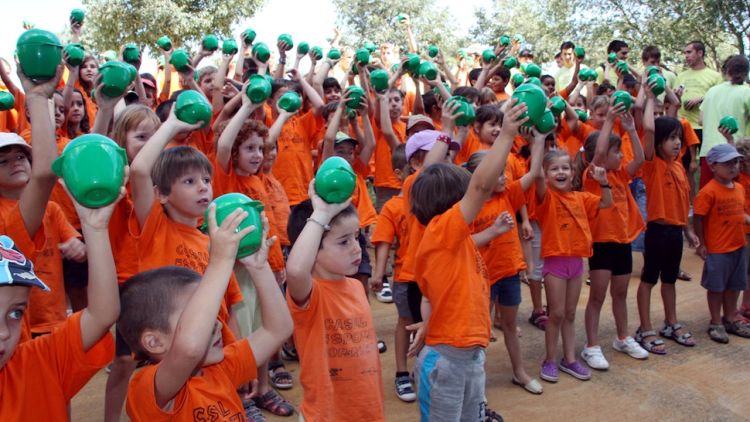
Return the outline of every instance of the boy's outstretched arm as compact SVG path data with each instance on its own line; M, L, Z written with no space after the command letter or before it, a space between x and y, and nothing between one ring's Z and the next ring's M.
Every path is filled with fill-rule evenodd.
M318 250L326 227L337 214L350 205L351 198L340 204L328 204L319 197L315 191L313 179L310 183L308 191L313 207L313 212L293 246L287 261L287 289L292 299L299 305L306 305L312 291L312 274Z
M177 323L171 346L159 365L154 380L157 405L162 409L174 398L190 377L204 357L213 335L222 328L217 318L232 272L240 240L252 231L252 226L238 231L240 223L248 216L247 212L238 208L225 218L221 226L217 225L215 204L209 207L209 225L210 245L208 265L196 289L188 301Z
M168 119L164 122L144 145L134 160L131 166L131 180L132 196L134 209L139 226L143 227L149 214L155 198L154 185L151 176L151 171L161 152L178 132L197 129L201 126L202 121L192 125L179 121L175 115L173 106Z
M497 180L505 167L500 165L506 161L519 127L529 118L519 118L527 109L526 104L518 104L513 100L511 100L512 107L506 115L501 133L472 176L466 192L459 203L463 216L467 224L471 224L486 200L491 194L497 184Z
M125 167L123 184L120 188L120 194L117 200L111 204L101 208L95 209L86 208L76 202L74 198L70 196L81 222L82 233L85 239L88 264L88 286L87 290L88 304L81 314L80 325L83 350L87 351L97 343L111 328L119 316L120 312L120 304L116 270L109 235L109 221L116 205L126 194L126 188L129 168Z
M269 222L264 212L262 216L263 226L263 239L267 239L256 253L240 260L250 275L257 292L261 311L261 316L263 323L261 327L249 335L248 339L257 363L265 362L276 352L282 344L293 332L293 323L287 305L268 262L268 252L272 244L277 241L276 237L268 239Z
M58 65L55 77L41 84L35 84L22 73L19 66L18 76L26 94L26 105L30 118L34 123L31 128L31 133L33 144L31 162L31 177L19 200L19 209L29 236L33 238L37 231L41 226L49 198L57 180L57 176L51 170L52 163L57 156L56 138L53 125L48 106L62 73L63 65Z
M323 141L323 146L321 162L334 155L335 155L334 148L336 136L339 130L340 122L343 113L346 100L343 98L339 102L334 113L330 118L326 130Z

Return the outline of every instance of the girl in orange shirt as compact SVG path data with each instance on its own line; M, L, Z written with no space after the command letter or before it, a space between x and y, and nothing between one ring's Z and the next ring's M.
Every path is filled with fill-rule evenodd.
M690 247L698 247L699 240L688 224L689 196L689 186L685 170L677 158L680 153L682 130L680 121L672 117L660 117L655 120L655 130L653 140L649 137L644 139L644 157L643 176L646 187L648 220L645 240L644 265L637 294L640 323L635 338L643 348L652 353L661 354L666 353L663 341L657 338L650 319L651 292L660 277L662 282L661 291L665 315L665 326L660 332L661 336L675 340L679 344L690 347L696 344L690 333L677 321L675 284L679 271L683 245L683 231Z
M537 175L536 192L536 214L542 228L542 257L544 261L543 275L549 311L549 318L545 331L546 357L541 369L541 378L549 382L558 382L558 369L580 380L588 380L591 376L589 369L575 359L575 313L582 284L583 258L592 255L592 240L589 222L595 218L600 208L606 208L612 205L611 188L604 168L591 165L587 170L589 174L602 188L602 197L586 192L572 191L573 172L570 158L566 151L554 150L544 156L543 171ZM557 343L562 332L564 358L557 364Z
M66 126L65 128L68 139L73 139L85 133L89 133L91 126L91 122L86 111L85 106L84 94L79 89L74 89L73 94L73 99L66 113Z
M591 287L585 313L585 324L587 336L587 342L580 355L592 369L607 370L609 365L602 352L598 337L600 314L611 279L612 308L618 335L611 345L615 349L637 359L647 359L648 353L632 337L628 336L626 299L632 266L631 242L638 236L645 225L627 183L638 171L644 160L640 141L631 114L621 105L610 107L601 131L589 136L582 151L578 155L579 169L583 169L588 163L605 168L612 188L613 206L600 212L591 224L593 241L593 254L589 259L589 272ZM620 137L611 133L614 122L618 115L632 140L634 159L624 164L621 149L622 141ZM644 129L645 137L653 137L653 95L649 95L645 108ZM584 174L581 181L583 190L600 196L602 189L596 181Z

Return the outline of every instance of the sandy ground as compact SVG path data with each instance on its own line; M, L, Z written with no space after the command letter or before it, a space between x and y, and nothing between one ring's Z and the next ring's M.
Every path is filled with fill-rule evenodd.
M704 290L699 283L702 261L690 250L685 249L682 267L695 276L692 282L677 281L678 317L696 337L698 344L695 348L686 348L667 340L668 356L651 355L647 361L638 361L611 349L610 343L615 334L610 301L606 300L602 314L600 334L604 353L611 366L608 372L595 371L591 380L584 383L562 373L557 384L542 382L545 390L541 396L534 396L511 384L511 369L500 331L496 332L500 340L490 345L487 351L487 372L486 393L491 407L501 413L506 421L537 420L587 421L600 420L735 421L750 420L750 402L747 391L750 380L750 368L747 364L750 348L750 341L732 336L728 345L721 345L710 340L707 335L708 313ZM387 341L389 349L382 357L386 417L391 421L414 421L419 419L416 403L403 403L396 397L393 386L394 369L393 334L396 318L395 305L372 301L373 315L379 337ZM526 322L531 308L528 289L524 287L518 325L522 328L521 346L526 368L530 375L537 377L544 352L543 333ZM74 398L72 406L72 420L77 421L102 421L106 375L103 370ZM635 296L641 264L640 254L634 254L635 277L631 279L628 301L630 327L633 332L638 324ZM578 352L584 343L583 314L588 296L588 288L584 285L579 304L576 323ZM296 386L283 394L296 405L301 401L302 389L298 382L298 365L288 364L288 368L295 378ZM660 295L656 288L652 300L652 320L656 328L663 317ZM291 418L268 417L272 421L297 421L296 416Z

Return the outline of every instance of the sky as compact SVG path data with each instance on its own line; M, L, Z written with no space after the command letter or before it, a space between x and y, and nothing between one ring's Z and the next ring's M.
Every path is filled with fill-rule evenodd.
M330 0L266 0L265 5L251 18L238 24L234 30L236 38L245 28L253 28L258 35L256 39L272 46L276 44L276 39L280 32L289 32L296 42L306 41L313 45L326 46L326 39L333 36L333 29L337 23L335 8ZM59 32L64 26L72 9L82 6L80 0L34 0L29 2L5 0L3 10L5 25L0 25L0 56L12 62L15 41L23 31L22 24L23 20L30 20L38 28ZM483 6L489 7L493 0L465 0L458 2L451 0L436 0L439 5L447 7L452 14L460 31L467 31L472 23L474 8ZM152 71L156 64L145 62L142 71ZM279 19L284 22L283 29L278 23ZM395 16L399 11L393 11Z

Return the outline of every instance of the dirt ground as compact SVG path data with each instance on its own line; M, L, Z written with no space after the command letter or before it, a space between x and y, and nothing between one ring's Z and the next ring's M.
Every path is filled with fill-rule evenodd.
M750 383L750 367L747 363L750 350L750 341L732 336L728 345L720 345L707 337L708 313L704 290L699 284L702 262L691 250L685 249L682 267L693 275L693 282L677 281L678 317L694 335L698 344L693 348L686 348L667 340L667 356L651 355L647 361L639 361L612 350L610 344L615 334L609 298L605 303L602 314L600 334L604 353L612 368L605 372L594 371L591 381L583 382L561 373L558 384L543 383L544 394L535 396L510 383L511 370L501 333L497 332L499 340L488 347L486 393L490 407L502 414L506 421L534 420L591 421L598 420L733 421L750 420L750 402L747 388ZM372 300L373 314L379 338L386 340L389 348L382 358L386 418L391 421L415 421L419 418L417 404L398 401L393 388L394 365L393 334L396 318L395 306ZM524 288L519 314L519 325L522 329L521 346L526 368L530 375L538 378L539 368L544 352L544 333L526 322L531 308L528 289ZM72 405L72 421L102 421L106 375L103 370L74 398ZM628 307L631 332L637 327L636 292L641 263L640 254L634 254L635 277L631 279L628 297ZM583 315L589 289L584 285L579 304L576 324L578 352L584 343ZM298 365L288 363L287 367L295 378L295 388L282 394L296 405L301 401L302 389L298 382ZM652 322L658 328L663 315L658 287L652 296ZM272 421L296 421L296 416L291 418L268 417Z

